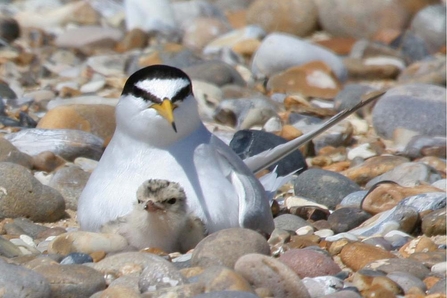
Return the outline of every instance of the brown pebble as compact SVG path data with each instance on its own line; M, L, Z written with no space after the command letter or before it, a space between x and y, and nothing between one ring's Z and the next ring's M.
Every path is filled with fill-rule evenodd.
M204 269L204 268L195 266L197 267L189 267L181 269L180 270L181 274L186 278L189 279L189 278L197 276L203 273Z
M50 151L44 151L34 156L33 157L33 165L34 169L40 171L51 172L55 170L57 168L65 164L66 162L63 158L57 155Z
M67 232L66 229L65 229L61 227L54 227L52 228L51 228L44 230L38 234L36 238L41 239L45 239L51 236L57 236Z
M289 141L290 140L292 140L302 135L303 133L298 129L291 125L284 125L280 133L280 136L285 139Z
M441 278L437 276L429 276L427 277L423 280L423 281L427 288L427 290L428 290L436 284Z
M405 258L406 258L413 254L417 252L428 252L435 251L439 248L438 247L431 239L423 235L419 237L408 242L399 249L399 253Z
M106 257L106 252L104 251L97 251L90 253L90 255L95 263L100 261Z
M344 246L340 254L340 258L344 264L355 271L358 271L366 265L372 262L377 260L384 259L395 258L396 256L389 252L381 248L371 245L359 242L353 242L355 243L350 243Z
M199 282L205 285L205 292L222 291L241 291L255 293L247 280L242 277L242 275L226 267L222 266L215 266L205 269L204 271L198 278Z

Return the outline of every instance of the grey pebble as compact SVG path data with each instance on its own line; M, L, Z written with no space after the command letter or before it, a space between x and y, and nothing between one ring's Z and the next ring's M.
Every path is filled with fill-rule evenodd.
M139 280L139 288L141 292L151 291L158 290L164 288L178 286L186 283L186 280L177 268L173 264L166 260L160 257L154 255L153 261L151 265L144 268L140 275Z
M427 294L431 294L440 293L445 295L446 293L446 278L443 278L440 280L430 288L427 292Z
M371 217L371 215L359 208L353 207L343 207L345 208L340 208L336 210L330 214L327 220L332 230L336 233L346 232L358 226L365 221Z
M274 218L275 229L280 229L282 230L294 232L300 228L307 226L311 226L311 223L308 222L302 218L298 216L291 214L283 214Z
M270 248L265 238L260 234L252 230L240 228L231 228L219 231L209 235L201 241L198 244L194 250L191 260L191 265L194 266L208 267L218 265L224 265L232 269L238 258L249 253L256 253L268 255L270 252Z
M18 132L5 135L5 138L21 151L30 155L36 155L45 151L50 151L69 161L81 156L98 160L102 156L104 140L90 133L79 130L61 129L35 129L22 130Z
M312 168L305 171L298 176L294 181L294 191L296 195L302 196L326 206L330 209L334 209L342 200L345 196L353 192L360 190L360 187L354 182L348 178L338 173L321 169Z
M426 290L426 285L420 279L413 275L407 272L397 271L386 274L388 275L386 276L395 282L403 289L404 293L408 294L408 292L412 287L416 287L422 291L423 292L427 291Z
M43 185L35 178L30 173L27 169L19 165L11 163L4 162L0 164L0 218L10 217L14 218L19 217L24 217L34 221L52 222L61 218L65 213L65 202L59 192L49 186Z
M91 256L87 254L83 253L70 253L70 254L65 257L65 258L61 260L60 264L62 265L77 264L89 263L93 262L93 260Z
M375 270L382 271L388 274L398 271L408 272L416 277L421 280L425 279L430 273L429 269L419 262L408 259L394 258L390 259L385 259L374 261L365 266L363 269L370 269Z
M392 88L378 100L373 110L373 126L378 135L387 139L391 139L396 128L403 128L417 132L423 135L432 136L446 136L446 99L446 89L442 87L425 84L408 84Z
M52 265L44 265L34 268L34 271L39 273L45 277L49 282L51 287L52 297L71 297L75 298L88 297L97 292L106 288L106 283L102 273L92 268L84 265L75 264L63 265L56 264Z
M70 166L61 167L56 170L50 181L48 185L53 188L59 191L64 198L67 209L77 210L78 199L88 180L90 176L90 173L86 172L79 167L74 165L68 165Z
M362 203L364 198L368 192L369 191L361 190L360 191L356 191L349 194L345 196L342 200L339 205L341 207L354 207L361 208Z
M2 290L2 296L5 297L41 298L50 297L52 293L49 282L44 276L39 273L18 265L8 263L0 258L0 287Z

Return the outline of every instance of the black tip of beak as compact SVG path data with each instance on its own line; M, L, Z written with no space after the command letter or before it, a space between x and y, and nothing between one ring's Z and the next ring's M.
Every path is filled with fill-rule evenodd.
M172 122L172 126L173 130L177 133L177 129L175 123L176 122Z

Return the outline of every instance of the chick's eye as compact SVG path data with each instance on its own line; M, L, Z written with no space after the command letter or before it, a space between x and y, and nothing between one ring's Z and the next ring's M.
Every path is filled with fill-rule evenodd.
M177 200L174 198L172 198L166 201L168 202L166 203L171 204L175 204Z

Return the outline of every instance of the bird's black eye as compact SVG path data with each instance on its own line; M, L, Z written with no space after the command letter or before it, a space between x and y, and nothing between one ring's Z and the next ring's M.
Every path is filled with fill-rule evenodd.
M171 204L175 204L177 200L174 198L172 198L166 201L168 202L166 203Z

